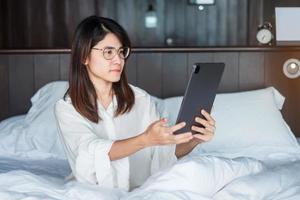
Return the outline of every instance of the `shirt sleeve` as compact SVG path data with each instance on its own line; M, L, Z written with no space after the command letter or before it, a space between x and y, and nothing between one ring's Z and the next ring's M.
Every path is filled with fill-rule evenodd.
M163 145L161 146L156 146L152 147L152 155L151 170L151 174L153 174L159 171L169 167L173 165L177 160L177 158L175 154L176 146L177 145ZM150 99L149 116L149 124L150 124L159 119L160 119L160 113L158 112L154 102Z
M55 113L59 127L61 139L63 140L64 146L73 174L78 181L94 184L110 188L116 187L114 170L108 154L114 141L109 139L103 139L96 135L93 126L85 118L80 115L70 103L61 100L56 103L55 109Z

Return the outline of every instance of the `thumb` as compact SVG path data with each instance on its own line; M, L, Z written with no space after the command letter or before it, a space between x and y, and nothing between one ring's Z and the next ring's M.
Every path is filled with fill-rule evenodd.
M162 118L155 123L160 126L164 126L167 122L168 121L167 118Z

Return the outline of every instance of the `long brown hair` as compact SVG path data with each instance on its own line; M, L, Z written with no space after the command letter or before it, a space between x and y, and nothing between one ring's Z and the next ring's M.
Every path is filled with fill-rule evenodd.
M128 36L126 32L118 23L111 19L95 16L91 16L83 20L78 26L77 26L72 44L71 55L71 60L69 74L69 88L66 94L70 96L73 105L78 112L90 121L97 123L101 120L98 114L97 97L95 89L89 77L87 68L84 64L87 57L89 56L91 49L109 33L113 33L119 40L123 46L132 47ZM133 91L128 84L124 65L120 80L113 83L112 88L116 96L118 106L115 113L115 116L129 112L132 108L135 100Z

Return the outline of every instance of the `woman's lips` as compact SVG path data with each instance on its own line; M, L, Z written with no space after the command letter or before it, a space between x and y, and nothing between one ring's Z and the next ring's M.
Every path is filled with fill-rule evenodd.
M109 71L112 72L120 73L122 71L119 69L113 69Z

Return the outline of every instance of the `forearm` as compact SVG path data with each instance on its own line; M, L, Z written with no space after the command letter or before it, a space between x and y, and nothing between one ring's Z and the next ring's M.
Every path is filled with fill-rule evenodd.
M192 151L196 145L200 143L197 142L192 140L192 141L185 143L178 144L176 145L176 149L175 154L177 158L180 158L186 155Z
M122 158L127 157L144 148L147 147L147 143L145 134L140 134L140 135L130 138L122 140L115 141L112 146L110 150L109 155L111 161L117 160Z

